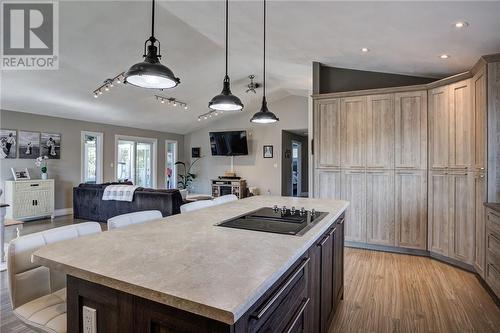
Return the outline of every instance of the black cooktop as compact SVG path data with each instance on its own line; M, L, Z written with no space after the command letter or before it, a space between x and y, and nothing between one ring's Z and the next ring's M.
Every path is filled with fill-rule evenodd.
M329 213L310 210L300 209L281 207L274 206L273 208L269 207L264 207L244 215L221 222L218 226L265 232L294 235L302 235L313 226L326 216Z

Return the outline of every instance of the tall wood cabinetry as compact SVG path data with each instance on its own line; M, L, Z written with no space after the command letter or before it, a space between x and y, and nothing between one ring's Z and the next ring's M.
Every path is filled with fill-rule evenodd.
M314 142L315 180L314 193L316 197L344 199L351 203L346 215L345 235L346 241L386 246L397 246L418 249L426 249L427 216L426 212L427 190L426 182L427 148L427 91L392 92L382 94L370 94L359 96L319 99L314 102Z

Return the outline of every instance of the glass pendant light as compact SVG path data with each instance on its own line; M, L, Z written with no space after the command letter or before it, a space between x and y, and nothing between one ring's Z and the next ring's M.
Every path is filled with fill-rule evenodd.
M266 96L266 68L265 64L266 64L265 60L266 44L266 0L264 0L264 12L263 10L264 30L263 40L264 44L263 53L264 54L263 61L263 94L262 103L260 111L254 114L250 121L254 123L265 124L274 123L280 120L277 116L268 109L267 105Z
M179 78L177 78L169 68L161 64L159 60L161 56L159 53L160 47L160 43L154 36L155 3L155 0L152 0L152 10L151 33L151 37L144 43L144 61L133 65L125 74L125 82L138 87L156 89L167 89L176 87L180 82ZM154 44L158 43L158 47Z
M220 94L216 96L210 101L208 105L210 109L220 111L239 111L243 109L243 105L240 99L232 94L230 88L230 80L228 74L228 6L229 0L226 0L226 15L225 38L225 75L223 83L223 88Z

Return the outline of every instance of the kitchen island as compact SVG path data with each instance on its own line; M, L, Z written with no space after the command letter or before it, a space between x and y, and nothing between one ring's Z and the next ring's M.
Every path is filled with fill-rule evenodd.
M343 215L348 203L343 201L282 197L258 196L146 223L49 245L36 251L33 256L34 262L67 273L67 298L68 332L83 332L82 309L85 305L97 311L97 332L297 332L325 332L343 294ZM231 218L272 205L303 207L308 210L327 212L326 216L303 235L297 236L221 227L216 224Z

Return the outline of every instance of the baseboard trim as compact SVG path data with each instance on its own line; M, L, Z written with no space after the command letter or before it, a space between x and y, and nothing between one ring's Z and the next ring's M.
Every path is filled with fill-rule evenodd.
M405 254L423 256L429 256L429 252L426 250L414 249L389 246L363 243L350 241L345 241L345 246L348 247L365 249L378 251Z
M54 212L54 216L56 217L61 216L72 215L73 213L73 209L71 206L70 208L56 209Z

